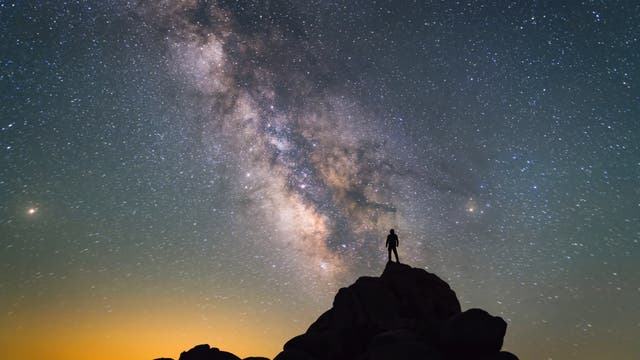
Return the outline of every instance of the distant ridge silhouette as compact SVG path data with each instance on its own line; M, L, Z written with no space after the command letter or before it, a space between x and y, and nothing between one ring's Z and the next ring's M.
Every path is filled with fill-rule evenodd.
M507 326L503 318L492 316L482 309L472 309L462 312L456 294L445 281L425 270L394 262L388 262L381 277L361 277L353 284L338 291L333 303L333 307L320 316L304 333L293 338L284 344L283 351L273 360L407 360L411 359L440 360L518 360L515 355L501 350ZM241 360L237 356L206 345L199 345L180 355L179 360ZM245 360L263 360L266 358L246 358Z

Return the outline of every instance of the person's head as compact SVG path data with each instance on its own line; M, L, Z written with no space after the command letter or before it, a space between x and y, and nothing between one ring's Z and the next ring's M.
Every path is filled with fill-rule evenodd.
M394 229L390 229L390 234L394 234Z

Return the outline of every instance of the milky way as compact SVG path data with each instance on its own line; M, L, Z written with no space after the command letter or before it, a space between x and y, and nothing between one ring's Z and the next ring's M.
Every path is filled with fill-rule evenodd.
M238 164L236 178L242 194L251 205L247 207L247 220L256 217L263 219L269 226L262 229L267 240L261 245L266 248L287 248L306 275L337 275L345 271L345 257L377 243L387 229L399 223L395 180L400 179L388 154L393 152L384 142L377 121L366 121L365 114L352 99L315 85L305 71L284 66L279 62L307 56L302 45L293 45L275 28L262 28L255 32L240 34L232 13L215 4L187 1L173 4L161 3L142 7L143 16L156 27L165 26L167 44L177 76L184 78L202 100L201 106L209 121L204 137L219 145L218 141Z

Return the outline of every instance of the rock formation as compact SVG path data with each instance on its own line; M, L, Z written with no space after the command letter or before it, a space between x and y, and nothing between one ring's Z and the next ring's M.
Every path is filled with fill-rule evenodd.
M422 269L414 268L407 265L389 262L380 277L362 277L349 287L340 289L333 302L333 307L319 317L304 334L294 337L284 344L283 351L273 360L404 360L414 359L437 360L517 360L516 355L501 351L507 325L502 318L492 316L482 309L472 309L462 312L456 295L446 282ZM240 360L235 355L204 345L199 345L181 355L179 360Z
M207 344L201 344L203 345L198 345L187 351L181 353L179 360L241 360L240 358L228 352L221 351L217 348L212 348Z
M339 291L334 300L333 307L322 315L309 328L306 333L293 338L284 345L284 350L273 360L335 360L344 359L377 360L427 359L440 360L476 359L481 360L518 359L514 355L500 351L506 331L507 322L480 309L472 309L462 312L456 296L447 283L435 275L407 265L389 262L381 277L361 277L352 285Z

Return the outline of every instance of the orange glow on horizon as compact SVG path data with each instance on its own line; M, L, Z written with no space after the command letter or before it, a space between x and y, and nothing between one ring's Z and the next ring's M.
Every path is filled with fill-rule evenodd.
M115 311L87 312L72 310L59 312L39 311L16 313L5 317L0 326L0 347L4 359L103 360L152 359L162 357L178 358L180 353L196 345L205 343L241 357L258 356L275 357L287 340L307 329L287 329L281 326L284 321L271 313L255 319L239 319L237 310L224 308L210 312L211 317L205 318L202 314L202 309L157 307L151 301L146 305L138 304L122 312Z

